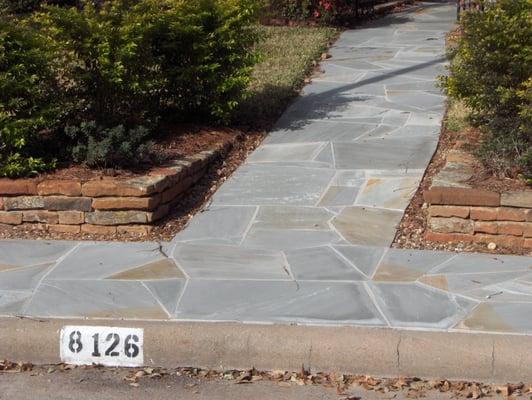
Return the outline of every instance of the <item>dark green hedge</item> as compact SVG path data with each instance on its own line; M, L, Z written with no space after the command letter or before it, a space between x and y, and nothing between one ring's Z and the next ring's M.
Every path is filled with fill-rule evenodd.
M1 104L21 104L14 107L0 107L0 132L10 131L0 137L0 176L16 176L33 172L46 167L46 163L32 161L33 168L21 165L33 158L40 162L29 145L44 131L71 147L79 161L80 152L75 150L97 142L99 146L117 141L102 139L102 132L125 132L139 128L150 131L164 113L182 118L194 116L208 122L227 121L244 94L255 58L251 50L255 40L256 5L254 0L110 0L106 1L79 1L76 7L45 5L21 20L5 17L0 26L0 50L8 61L0 63L0 86L17 85L19 89L0 92ZM78 127L89 122L99 128L90 130L96 137L87 136L87 129L68 129L69 135L63 134L66 127ZM13 127L28 119L32 123L24 122L25 129L14 134L23 139L14 147ZM104 150L104 154L113 154L112 148ZM102 161L116 164L116 159ZM81 132L77 138L72 132Z

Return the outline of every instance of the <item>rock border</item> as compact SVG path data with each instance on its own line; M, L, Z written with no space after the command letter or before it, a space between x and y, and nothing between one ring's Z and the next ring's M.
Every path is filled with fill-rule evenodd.
M227 142L215 149L203 151L193 156L169 162L163 166L155 168L145 175L126 179L119 179L112 177L102 177L85 181L78 179L35 178L29 179L0 179L0 224L15 225L30 224L53 232L106 234L121 233L144 234L149 233L153 224L168 214L173 205L182 197L187 190L203 177L211 163L228 153L232 147L232 142Z
M424 201L428 204L427 231L424 238L431 241L443 242L493 243L504 247L532 249L532 191L514 191L501 193L489 190L485 190L472 187L466 183L474 174L476 160L466 152L458 150L451 150L447 156L445 165L434 177L430 188L423 193Z

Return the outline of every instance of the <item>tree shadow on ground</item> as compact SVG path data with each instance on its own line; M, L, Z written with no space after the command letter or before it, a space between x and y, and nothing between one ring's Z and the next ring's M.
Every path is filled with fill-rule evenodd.
M299 92L289 85L277 85L269 84L256 91L252 92L241 104L237 110L235 119L241 124L251 126L258 129L270 129L280 117L294 99L297 98Z
M375 96L363 94L365 86L378 84L395 77L399 77L445 62L445 57L435 55L433 59L408 66L381 73L377 71L358 71L362 72L371 72L374 76L354 82L348 82L336 88L317 93L313 93L297 96L298 92L289 86L268 85L253 93L242 104L239 108L236 119L250 125L262 127L267 130L276 125L289 130L300 129L313 120L328 118L332 114L341 112L354 103L363 104ZM447 7L454 2L447 0L428 0L395 14L389 14L382 18L367 21L356 30L380 28L392 25L398 25L415 22L414 15L436 8ZM430 23L449 22L449 20L431 19ZM353 77L358 73L353 69ZM326 62L334 63L334 59ZM352 51L357 51L355 46Z
M429 61L398 69L352 83L347 83L339 87L317 93L306 94L297 98L297 102L290 107L279 123L283 129L290 130L297 130L302 128L313 120L320 119L327 119L334 113L345 111L347 107L355 102L362 103L376 96L368 94L364 94L363 90L365 86L382 82L388 79L405 75L415 71L435 65L440 64L447 59L444 57L438 57ZM357 89L361 89L360 93L355 93L347 94L346 92L352 91Z

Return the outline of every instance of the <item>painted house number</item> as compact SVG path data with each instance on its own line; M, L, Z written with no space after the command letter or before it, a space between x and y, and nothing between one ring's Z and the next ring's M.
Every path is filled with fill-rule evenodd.
M122 366L131 367L143 365L143 329L134 328L91 326L66 326L61 330L60 339L60 356L62 361L66 363L78 365L84 365L99 364L109 366Z

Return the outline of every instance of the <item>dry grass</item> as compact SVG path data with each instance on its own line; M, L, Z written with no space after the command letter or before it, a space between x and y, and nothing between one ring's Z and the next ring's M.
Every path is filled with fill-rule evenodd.
M460 132L471 126L470 125L469 119L470 115L470 111L464 103L460 100L450 99L445 121L445 125L446 129L452 132Z
M260 55L260 61L255 67L253 73L253 80L250 86L250 96L242 105L240 119L251 122L271 121L276 119L303 85L305 79L315 66L315 62L326 49L337 34L337 30L329 27L273 26L259 26L261 40L257 46L257 50Z

